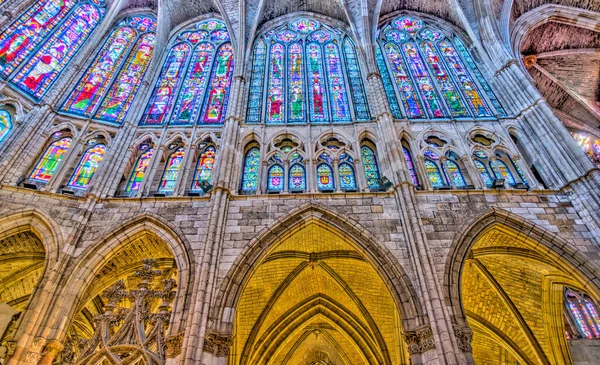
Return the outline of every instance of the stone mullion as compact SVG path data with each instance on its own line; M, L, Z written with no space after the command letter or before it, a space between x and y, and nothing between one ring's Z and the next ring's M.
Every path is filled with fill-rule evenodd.
M310 158L308 158L307 161L305 168L306 178L306 191L311 193L315 193L317 192L316 185L316 169L317 161Z
M194 174L196 172L192 170L194 170L195 166L193 166L194 157L198 155L198 161L200 157L200 152L196 145L191 145L185 157L186 161L184 163L184 172L183 170L182 175L178 181L176 191L177 195L180 196L184 195L186 189L189 185L189 178L190 174ZM196 138L193 136L192 141Z
M421 187L426 190L433 190L433 187L428 174L425 167L425 157L422 155L417 155L416 158L413 154L413 161L414 167L420 171L423 177L420 182ZM442 171L440 171L440 175L443 175Z
M283 181L284 185L283 189L283 193L288 193L289 191L289 175L290 163L289 159L286 159L284 162L284 167L283 165L284 170Z
M471 155L472 156L465 156L461 157L461 161L463 161L463 166L470 171L471 176L471 183L478 189L486 189L487 187L483 181L480 174L475 165L476 157Z
M35 146L45 146L45 141L39 140L45 136L45 131L50 128L53 119L50 110L49 106L38 106L33 109L25 118L22 122L22 127L8 145L8 142L1 151L2 160L0 166L0 182L11 184L16 184L19 178L24 175L34 162L37 155Z

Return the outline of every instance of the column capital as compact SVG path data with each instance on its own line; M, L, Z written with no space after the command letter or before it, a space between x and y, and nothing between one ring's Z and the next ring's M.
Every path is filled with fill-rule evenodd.
M473 332L470 328L466 327L462 327L457 325L453 325L453 329L459 349L466 352L472 352L472 348L471 344Z
M223 334L216 332L207 332L205 338L203 350L209 352L213 354L217 357L227 357L229 354L229 350L232 342L231 339L231 335L227 334Z
M165 339L166 353L166 357L170 359L175 358L181 353L184 336L184 330L174 335L169 336Z

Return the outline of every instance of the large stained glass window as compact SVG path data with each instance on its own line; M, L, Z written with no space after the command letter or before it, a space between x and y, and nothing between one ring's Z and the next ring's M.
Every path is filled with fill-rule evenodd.
M85 189L89 186L90 182L97 170L105 155L106 147L104 144L97 144L86 151L79 162L73 174L68 183L68 186L74 188Z
M257 147L253 147L247 151L245 158L242 176L242 183L241 188L242 192L250 193L258 191L258 172L260 164L260 152Z
M162 193L170 193L174 192L176 186L179 173L181 169L185 153L185 149L181 147L176 150L168 157L162 177L158 191Z
M566 312L566 316L571 328L575 330L575 333L570 334L572 338L600 339L600 318L598 314L598 310L596 304L585 294L566 288L564 300Z
M212 146L207 146L200 156L198 160L191 187L191 191L196 192L202 190L201 185L202 182L210 182L212 177L212 169L213 171L216 155L216 149Z
M138 157L125 190L127 192L131 192L138 191L143 181L153 155L153 149L148 149Z
M181 32L175 39L166 59L142 119L141 125L162 125L166 123L173 125L222 124L226 113L234 64L232 47L229 34L224 23L218 20L209 20L199 23L194 29Z
M293 192L298 192L306 190L306 176L305 167L298 163L291 166L289 172L289 190Z
M48 183L59 166L70 146L72 139L69 137L65 137L51 143L46 150L36 165L29 177L29 179L39 182Z
M399 101L403 108L402 116L411 119L440 118L485 118L493 117L493 112L488 103L486 96L499 114L505 117L505 112L470 57L462 42L452 34L435 29L419 19L402 16L392 21L379 30L376 49L377 63L381 73L389 102L392 107L392 115L399 120L398 112L394 110ZM469 70L465 65L469 64ZM481 90L485 92L485 97Z
M364 89L358 57L352 40L342 32L310 19L299 19L264 33L257 40L253 49L253 61L247 117L247 123L303 123L367 121L371 119Z
M284 187L284 170L282 166L278 165L272 165L268 171L268 175L267 188L269 192L279 192L283 191Z
M0 141L1 143L10 132L12 128L12 118L11 114L7 110L1 109L0 110Z
M135 96L152 56L155 39L156 23L153 18L146 16L135 16L122 19L110 34L93 62L62 107L62 111L73 114L89 117L93 116L104 121L120 123L125 116Z
M361 153L363 168L364 169L368 187L371 189L378 189L380 186L379 181L380 177L378 165L376 157L374 152L371 148L367 146L363 146L361 149Z
M47 0L34 5L5 31L0 39L0 68L4 77L12 77L12 83L36 100L41 99L102 19L105 11L102 3L97 0L86 1L64 0Z

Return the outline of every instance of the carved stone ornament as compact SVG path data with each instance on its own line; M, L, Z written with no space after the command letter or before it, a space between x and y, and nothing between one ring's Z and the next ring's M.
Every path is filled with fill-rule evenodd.
M37 364L42 356L42 350L46 342L45 338L38 337L33 340L25 359L25 364Z
M181 353L184 336L184 332L180 332L175 335L170 336L165 339L166 353L166 358L175 358Z
M458 326L454 324L453 328L459 349L466 352L472 352L472 347L471 345L473 333L471 329Z
M219 333L215 332L207 332L204 343L203 350L212 353L217 357L227 357L229 353L229 348L231 344L231 340L230 335L223 335Z
M534 66L537 62L537 56L535 55L529 55L524 57L523 58L523 62L526 68L530 68Z
M432 331L429 325L425 325L416 329L415 331L408 331L405 335L405 339L408 346L408 350L409 354L420 354L435 348L435 342Z

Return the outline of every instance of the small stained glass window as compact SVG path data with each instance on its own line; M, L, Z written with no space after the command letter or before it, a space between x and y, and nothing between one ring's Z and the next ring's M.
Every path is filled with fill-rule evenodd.
M105 155L106 147L104 144L97 144L85 152L75 170L68 184L69 187L84 189L88 188L90 182L97 170Z
M289 174L289 191L304 191L306 188L306 177L305 168L300 164L295 164L290 167Z
M598 310L596 304L586 295L571 289L566 289L564 297L565 307L567 313L566 317L570 325L566 327L574 331L574 333L570 333L571 337L574 338L600 339L600 318L598 315Z
M149 149L139 156L138 160L137 160L126 188L126 192L131 192L138 191L143 181L153 155L153 149Z
M2 109L0 109L0 142L2 142L10 132L12 128L12 118L11 114L7 111Z
M63 159L70 146L72 139L69 137L65 137L50 144L36 165L29 178L32 180L45 183L49 182L55 172Z
M268 173L268 184L267 189L271 192L279 192L283 191L284 187L284 169L279 165L274 165L269 168Z
M247 151L244 163L242 178L242 185L241 190L244 192L254 192L258 190L258 172L260 164L260 151L256 146Z
M212 146L208 146L200 156L198 160L192 183L190 191L197 192L202 190L201 185L202 182L210 182L212 177L212 169L213 171L216 155L216 149Z
M160 184L158 191L164 193L170 193L174 192L182 165L185 153L185 149L182 147L180 147L170 155L167 161Z
M437 188L445 186L444 180L443 179L440 173L440 171L436 163L430 160L426 159L424 163L430 181L432 185L432 187Z
M335 185L332 168L328 165L322 162L317 168L317 184L319 191L332 191L335 189Z
M347 163L341 163L338 168L340 179L340 188L345 191L355 191L357 188L355 176L354 169L351 164Z

